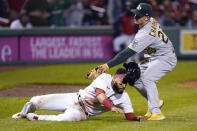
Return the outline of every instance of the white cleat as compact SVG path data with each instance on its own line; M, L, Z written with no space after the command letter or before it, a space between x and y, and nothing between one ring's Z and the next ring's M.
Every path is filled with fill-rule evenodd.
M38 120L38 115L34 113L28 113L27 115L27 119L31 120L32 121Z
M12 118L16 119L21 118L22 118L21 115L20 111L19 113L17 113L13 115L12 114Z

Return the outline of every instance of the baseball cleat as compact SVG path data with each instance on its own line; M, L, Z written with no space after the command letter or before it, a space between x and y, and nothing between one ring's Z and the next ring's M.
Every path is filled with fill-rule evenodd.
M147 120L161 120L165 119L165 116L162 114L154 114Z
M12 114L12 118L16 119L21 118L22 118L21 115L21 113L17 113L13 115Z
M23 117L27 117L25 116L29 113L35 112L36 109L34 104L31 102L27 102L24 106L21 112L21 116Z
M148 117L152 116L151 115L151 113L149 109L148 109L147 113L143 116Z
M163 100L159 100L159 104L160 110L164 104L164 101ZM152 116L151 115L151 113L149 109L148 109L147 113L143 116L148 117Z
M38 115L37 115L34 113L28 113L27 115L27 119L32 120L30 121L38 120Z

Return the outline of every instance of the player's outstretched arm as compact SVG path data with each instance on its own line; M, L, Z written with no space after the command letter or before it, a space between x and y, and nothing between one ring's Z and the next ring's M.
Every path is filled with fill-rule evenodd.
M89 72L88 71L87 78L88 79L92 80L94 79L100 75L101 74L105 72L110 68L117 65L122 63L124 62L130 57L136 53L136 52L131 49L128 47L122 51L115 56L115 57L110 60L105 64L99 66L93 69Z
M97 98L99 102L108 108L111 109L112 112L120 113L124 113L124 112L121 108L115 107L111 101L106 97L105 93L99 93L101 94L97 94Z
M131 49L128 47L126 48L119 53L113 58L107 62L108 67L110 68L122 63L126 61L129 57L133 56L136 52Z
M143 116L137 116L132 112L130 113L125 113L125 116L127 120L137 121L142 122L140 121L145 121L145 117Z

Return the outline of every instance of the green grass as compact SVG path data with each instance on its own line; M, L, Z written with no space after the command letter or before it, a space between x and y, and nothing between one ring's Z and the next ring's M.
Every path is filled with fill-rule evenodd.
M23 106L30 98L20 97L17 98L13 97L8 98L4 97L0 97L0 131L33 131L31 130L40 131L59 131L66 130L95 131L123 131L127 130L148 131L197 131L197 88L185 87L181 87L177 85L177 83L189 81L197 80L197 61L188 61L186 62L179 62L174 70L165 76L157 83L160 96L161 99L164 99L165 104L161 111L166 115L166 120L160 121L146 121L141 123L137 122L126 121L124 115L122 115L110 112L97 116L90 117L87 121L73 122L59 122L37 121L29 121L25 119L16 120L11 118L12 114L20 111ZM44 66L36 68L27 69L15 71L0 72L0 89L10 88L22 84L60 84L83 84L85 85L90 83L90 81L86 80L85 77L86 72L94 67L99 64L72 64L68 65L58 65ZM132 101L133 107L137 115L145 115L147 108L146 102L144 99L135 89L131 87L127 87L127 91L129 94ZM59 112L55 112L43 110L38 110L38 114L56 114ZM109 71L109 73L113 73L117 67Z

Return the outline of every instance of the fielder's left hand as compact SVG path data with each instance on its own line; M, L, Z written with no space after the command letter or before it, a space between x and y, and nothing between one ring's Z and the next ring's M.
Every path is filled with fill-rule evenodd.
M90 80L94 80L95 79L100 75L108 70L109 68L107 64L102 64L104 65L101 65L93 69L89 72L87 73L86 78Z

